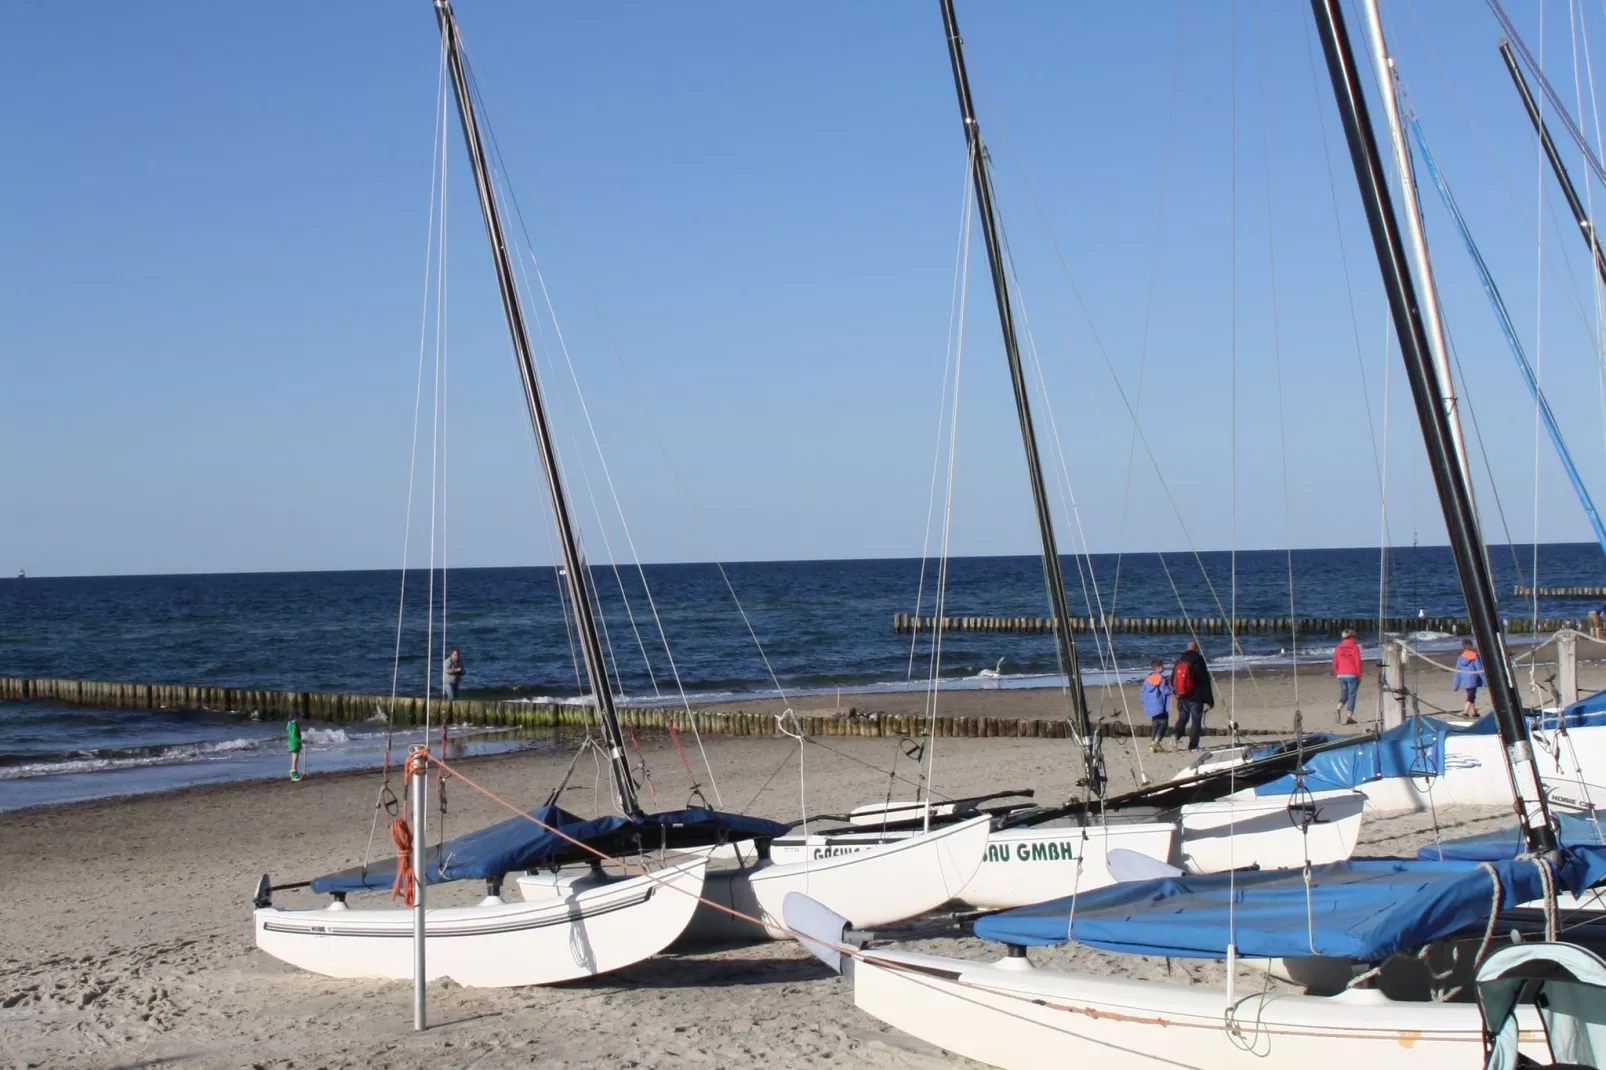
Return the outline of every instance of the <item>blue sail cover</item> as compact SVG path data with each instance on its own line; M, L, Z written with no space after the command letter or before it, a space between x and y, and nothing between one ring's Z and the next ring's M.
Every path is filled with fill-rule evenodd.
M974 932L985 939L1026 946L1076 942L1109 951L1177 957L1224 958L1230 939L1240 956L1260 958L1326 955L1372 962L1488 922L1493 886L1488 872L1471 861L1361 859L1313 867L1309 887L1300 870L1277 870L1176 877L1121 883L1087 893L977 919ZM1534 860L1488 862L1500 876L1502 909L1543 897L1545 890ZM1606 847L1579 847L1566 851L1558 882L1576 893L1606 876Z
M1431 717L1415 717L1376 736L1358 740L1353 746L1333 748L1308 757L1302 777L1290 774L1255 787L1256 795L1286 795L1302 788L1311 791L1354 788L1377 779L1435 776L1444 772L1444 740L1451 735L1497 735L1498 729L1491 712L1466 725L1456 725ZM1559 712L1528 711L1529 724L1532 729L1555 730L1561 725L1568 729L1606 725L1606 690L1573 703Z
M639 821L617 816L584 819L550 804L453 839L426 852L425 881L432 884L468 879L490 879L535 866L573 844L542 824L584 843L609 835L634 824L640 826L644 843L650 847L654 828L664 830L685 825L711 825L731 839L780 836L789 830L785 825L763 819L699 808L645 815ZM389 890L397 868L394 856L369 865L320 876L310 883L317 894L351 893L367 890Z
M1310 791L1355 788L1365 783L1383 778L1436 775L1443 770L1444 739L1451 734L1482 734L1485 730L1480 722L1468 727L1458 727L1430 717L1411 719L1374 737L1365 738L1348 747L1338 747L1312 755L1306 760L1302 777L1291 774L1255 787L1256 795L1288 795L1302 787Z
M1481 834L1422 846L1416 856L1422 859L1454 859L1480 861L1491 861L1513 858L1527 850L1524 836L1516 824ZM1606 843L1606 818L1598 820L1588 815L1553 811L1550 816L1557 822L1558 839L1563 846L1598 846Z
M1568 728L1606 725L1606 689L1572 703L1561 711L1559 719ZM1557 726L1558 716L1554 713L1544 713L1533 720L1534 726L1554 730Z

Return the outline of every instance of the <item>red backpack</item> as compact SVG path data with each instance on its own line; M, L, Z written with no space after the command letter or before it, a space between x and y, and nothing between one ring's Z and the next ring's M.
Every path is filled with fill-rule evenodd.
M1179 696L1188 696L1194 692L1196 684L1190 659L1182 658L1176 662L1173 670L1172 685L1174 693Z

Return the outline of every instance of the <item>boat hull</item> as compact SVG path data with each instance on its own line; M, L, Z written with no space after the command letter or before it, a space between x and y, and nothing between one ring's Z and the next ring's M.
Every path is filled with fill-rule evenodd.
M742 868L709 871L703 896L720 907L700 904L686 934L689 940L782 939L791 936L780 919L786 894L797 891L822 903L860 927L884 925L933 910L954 897L973 878L988 844L989 818L979 817L935 831L817 859L809 858L788 864L769 861ZM761 926L732 915L729 911L763 920Z
M653 873L580 888L539 901L426 910L426 972L429 980L448 978L468 987L510 987L557 983L607 973L655 955L679 937L694 914L704 882L708 858L694 854ZM255 910L256 946L283 961L314 973L340 978L411 979L413 975L413 913L405 909L341 909L290 910L268 907Z
M1250 994L1229 1010L1222 990L1005 966L907 953L865 952L849 966L857 1006L887 1024L954 1053L1006 1070L1062 1070L1066 1067L1096 1066L1103 1070L1192 1067L1222 1070L1292 1066L1305 1070L1458 1070L1482 1064L1481 1019L1475 1003L1396 1003L1364 991L1333 997ZM1545 1046L1536 1017L1521 1019L1525 1051L1540 1056Z

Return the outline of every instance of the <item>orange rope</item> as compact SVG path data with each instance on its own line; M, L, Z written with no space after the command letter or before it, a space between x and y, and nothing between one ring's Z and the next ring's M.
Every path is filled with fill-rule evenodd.
M390 830L392 840L397 849L397 867L391 890L391 900L400 898L406 907L412 907L416 901L417 878L412 859L414 841L412 831L404 814L392 820ZM412 776L425 774L431 758L427 748L416 748L407 757L404 767L404 778L410 780ZM444 763L440 763L442 769L446 768Z
M405 817L398 816L390 824L391 837L397 849L397 867L391 890L391 900L401 898L405 906L411 907L415 904L416 888L416 877L412 860L413 838L411 829Z

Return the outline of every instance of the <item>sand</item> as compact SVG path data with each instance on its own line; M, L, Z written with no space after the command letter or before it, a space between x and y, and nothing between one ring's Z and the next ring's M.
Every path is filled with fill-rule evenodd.
M413 1034L408 983L335 981L300 972L254 950L249 896L260 872L300 879L362 860L379 774L315 775L301 783L258 782L17 812L0 818L0 1065L64 1067L233 1066L549 1066L706 1067L719 1065L925 1067L972 1065L887 1029L852 1006L850 988L790 943L671 953L589 982L537 989L473 990L443 982L429 986L431 1031ZM942 739L935 754L936 786L949 795L1031 785L1045 801L1070 795L1081 763L1064 740ZM787 820L800 813L799 744L779 739L707 739L712 775L699 775L711 801L716 781L726 807ZM808 811L831 812L887 795L895 740L829 738L802 749ZM570 754L527 753L465 762L464 770L497 792L530 806L561 781ZM1223 968L1061 949L1042 959L1112 973L1219 985ZM1292 721L1294 678L1261 674L1239 681L1238 721L1272 728ZM642 741L659 806L685 803L692 783L675 750L662 738ZM1053 716L1061 700L1053 693L1007 690L951 696L990 715ZM1431 835L1427 817L1368 821L1362 839L1367 853L1411 852ZM1115 740L1107 754L1116 791L1135 782L1138 757L1149 777L1169 776L1187 755L1152 755ZM505 817L506 812L459 783L449 788L448 834ZM607 803L587 758L562 798L566 807L591 813ZM1330 724L1334 689L1330 677L1302 672L1300 703ZM1497 810L1440 814L1446 836L1489 828L1505 816ZM473 902L480 887L432 889L432 905ZM978 958L997 953L972 939L923 944ZM281 893L281 905L313 904L310 894ZM702 769L696 747L688 741L689 759ZM898 772L912 773L910 759L898 758ZM381 829L374 851L389 849Z

